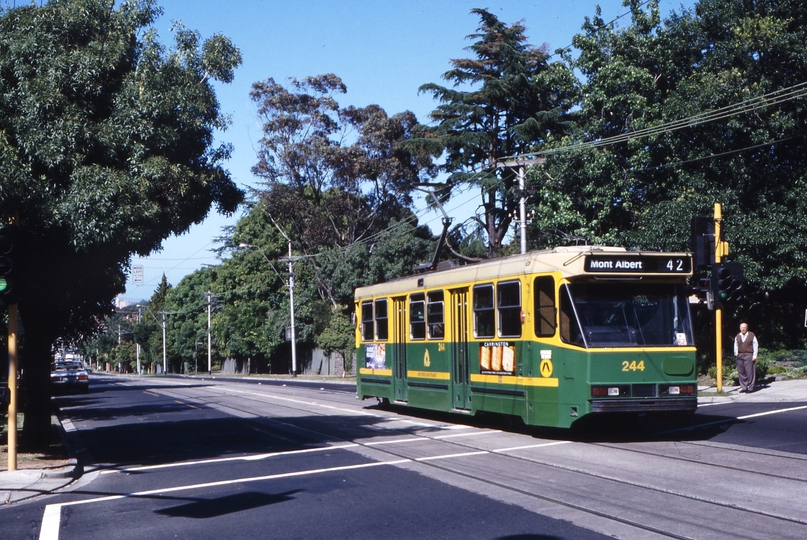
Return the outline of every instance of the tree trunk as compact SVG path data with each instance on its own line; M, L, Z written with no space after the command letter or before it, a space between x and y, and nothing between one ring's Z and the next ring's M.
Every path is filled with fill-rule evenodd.
M24 414L23 430L20 442L25 449L34 451L46 449L50 443L52 406L51 404L50 369L51 360L50 351L52 340L38 336L33 328L26 329L24 356L20 365L23 371L24 391L25 398L22 407Z

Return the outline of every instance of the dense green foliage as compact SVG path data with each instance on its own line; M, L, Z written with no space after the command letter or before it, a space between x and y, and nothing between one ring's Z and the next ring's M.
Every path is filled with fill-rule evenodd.
M488 257L499 250L518 209L517 172L516 167L497 167L498 160L525 153L544 143L551 134L561 135L567 127L565 119L577 96L577 85L571 71L563 63L549 63L547 52L526 43L525 26L519 22L508 27L486 9L476 9L471 11L479 16L482 21L477 33L467 37L476 41L469 47L475 58L451 60L453 68L442 76L453 85L448 87L432 83L421 86L420 91L432 94L441 104L430 115L434 125L420 127L421 137L412 144L427 149L437 156L444 155L443 171L449 174L444 197L455 187L468 183L479 187L482 200L483 215L474 220L488 238Z
M291 316L288 257L293 259L294 298L298 369L306 369L307 352L318 346L328 353L338 352L350 366L354 338L350 321L354 287L410 274L412 267L427 260L434 246L428 229L414 226L411 195L414 186L431 178L434 172L429 156L404 146L417 122L410 112L389 116L378 106L340 108L335 96L347 90L335 74L290 81L287 88L270 79L254 85L252 95L265 128L254 172L262 181L263 188L255 192L244 216L225 238L222 252L228 255L221 265L192 273L166 294L168 370L179 371L199 357L199 342L206 346L207 332L206 290L218 300L211 314L212 356L217 367L227 360L239 371L285 373L291 370L288 331Z
M712 216L714 203L722 204L723 230L731 246L730 258L745 263L749 301L736 315L750 320L772 345L798 345L797 322L805 306L792 301L804 297L807 286L807 223L801 217L807 209L803 84L807 79L807 17L800 2L740 2L725 0L702 0L693 9L661 21L656 3L629 2L633 19L626 28L617 28L597 16L587 20L573 42L580 54L567 62L583 75L583 97L575 114L576 133L553 143L560 151L550 153L547 168L533 171L532 180L537 187L535 240L541 245L572 239L646 249L686 249L692 216Z
M453 60L446 86L430 83L420 88L438 101L429 126L419 124L410 112L390 116L378 106L342 108L336 99L347 91L342 81L332 73L279 84L272 78L255 84L251 95L264 128L254 173L263 182L242 219L224 240L222 265L193 273L165 295L169 335L168 355L173 371L200 355L197 344L207 330L206 290L218 297L212 316L214 365L230 358L254 371L288 370L289 280L286 258L293 247L297 336L302 345L346 354L352 347L353 327L348 318L354 287L410 273L413 264L427 261L435 245L412 211L412 189L442 172L444 200L469 184L480 191L482 213L471 223L459 224L448 237L455 251L485 257L506 253L519 197L514 168L497 166L515 156L543 156L548 162L528 169L529 247L535 249L574 243L622 245L642 249L686 250L693 216L711 216L716 202L723 206L723 231L731 247L729 258L745 264L749 300L725 316L726 334L731 336L740 318L748 320L766 348L804 348L802 297L807 297L807 197L804 128L807 69L807 14L799 1L701 0L693 9L663 17L654 1L625 0L631 19L605 22L598 12L585 20L570 49L551 56L545 48L530 45L523 23L504 24L484 8L472 11L482 22L471 38L470 58ZM710 341L711 313L695 308L703 354L714 354Z
M160 247L162 240L203 220L213 205L223 212L234 212L243 196L222 165L230 148L213 146L214 131L225 128L211 80L229 81L241 60L239 51L222 35L203 42L198 34L178 26L174 48L167 50L149 27L160 12L152 0L54 0L39 7L32 5L4 10L0 22L0 219L17 216L22 238L18 243L19 273L25 277L19 308L26 327L25 381L28 386L25 431L49 425L48 392L50 346L59 335L75 335L92 327L98 316L109 312L114 296L124 290L125 272L133 253L145 255ZM36 442L33 430L28 442Z

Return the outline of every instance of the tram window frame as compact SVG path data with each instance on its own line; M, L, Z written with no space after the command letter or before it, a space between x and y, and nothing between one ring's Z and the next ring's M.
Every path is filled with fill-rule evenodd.
M436 291L431 291L427 293L426 313L428 338L433 340L444 339L445 335L445 323L444 291L440 290Z
M409 305L410 339L415 340L425 340L426 336L426 305L424 293L416 293L411 295L410 294ZM419 309L419 313L415 311Z
M362 341L369 342L374 340L375 334L374 303L373 300L361 302L361 333Z
M539 276L534 279L534 327L536 337L553 337L557 329L557 306L555 296L555 279L551 276Z
M522 305L521 282L517 280L513 281L504 281L496 284L496 298L498 318L498 328L500 337L510 337L512 338L521 337L522 333ZM515 287L515 294L511 289ZM514 299L516 302L512 303Z
M389 336L388 301L386 298L375 300L375 331L376 339L380 341L387 341Z
M493 282L486 284L481 284L473 286L473 291L474 335L477 338L495 338L496 322L495 314L496 300ZM483 296L480 292L487 289L489 291ZM484 304L480 304L479 300L489 300Z
M564 284L561 288L560 299L560 336L562 341L571 344L583 347L587 347L587 345L574 308L568 285Z

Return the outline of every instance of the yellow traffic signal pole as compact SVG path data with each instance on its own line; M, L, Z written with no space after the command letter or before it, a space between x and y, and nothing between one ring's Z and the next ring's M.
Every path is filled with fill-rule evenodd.
M8 432L7 436L8 456L8 471L17 471L17 342L18 320L17 304L15 303L8 306L8 384L9 393L8 418ZM12 225L16 224L17 216L13 215L11 222Z
M722 392L722 319L722 305L715 304L715 343L716 365L716 388L717 392ZM715 203L714 208L714 215L715 257L712 272L715 272L717 265L721 262L723 257L728 255L729 244L723 241L721 232L722 224L722 208L720 203ZM716 297L715 302L720 302Z
M17 308L17 303L8 306L8 369L9 373L8 382L9 395L8 416L8 432L7 436L8 450L8 471L17 471L17 338L17 329L18 325Z

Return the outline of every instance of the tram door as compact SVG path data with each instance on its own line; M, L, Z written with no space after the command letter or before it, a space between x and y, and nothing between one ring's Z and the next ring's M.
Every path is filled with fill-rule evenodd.
M451 327L452 359L452 379L453 409L470 410L471 406L470 379L468 353L469 324L468 317L468 288L450 290Z
M393 360L395 368L394 383L394 397L395 401L408 401L407 386L407 370L406 347L407 336L406 325L406 297L398 297L392 299L393 305L393 333L392 337L393 351Z

